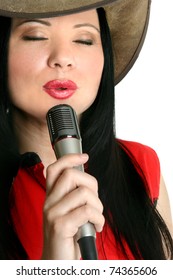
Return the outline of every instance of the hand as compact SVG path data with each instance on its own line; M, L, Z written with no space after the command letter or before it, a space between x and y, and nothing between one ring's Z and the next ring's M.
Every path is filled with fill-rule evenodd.
M44 245L42 259L57 259L61 260L70 259L80 259L80 253L78 244L74 237L81 226L88 222L90 222L94 224L96 231L100 232L102 230L104 223L104 218L102 214L103 208L102 204L98 197L98 185L96 179L88 174L80 171L72 167L78 166L87 162L88 158L87 154L70 154L72 155L67 155L61 158L47 168L46 178L47 188L47 194L44 206Z

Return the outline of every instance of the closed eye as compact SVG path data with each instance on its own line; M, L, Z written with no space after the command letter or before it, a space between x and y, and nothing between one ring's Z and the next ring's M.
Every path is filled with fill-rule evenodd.
M25 36L24 35L23 40L28 41L39 41L48 40L48 38L44 37L39 37L29 36Z
M86 45L93 45L93 41L91 40L76 40L73 42Z

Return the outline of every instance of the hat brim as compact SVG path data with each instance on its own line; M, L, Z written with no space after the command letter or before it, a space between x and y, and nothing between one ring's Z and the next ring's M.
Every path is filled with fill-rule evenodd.
M107 17L112 39L114 57L115 77L115 84L118 84L127 74L135 62L139 54L144 42L149 20L150 8L151 0L101 0L103 1L95 0L75 0L71 1L67 0L29 0L7 0L9 1L0 0L0 15L12 17L34 18L38 18L60 16L85 11L91 9L95 9L99 7L104 7Z

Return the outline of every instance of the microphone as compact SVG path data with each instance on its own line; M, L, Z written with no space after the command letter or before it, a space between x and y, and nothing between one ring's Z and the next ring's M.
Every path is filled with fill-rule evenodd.
M51 141L57 159L67 154L82 153L82 148L80 132L78 125L77 117L75 112L71 106L64 104L62 105L57 105L51 108L48 112L46 117ZM89 222L79 228L76 238L80 248L81 254L83 260L97 260L97 253L96 246L95 242L96 236L94 225ZM82 164L79 167L73 167L83 172L84 172L84 168Z

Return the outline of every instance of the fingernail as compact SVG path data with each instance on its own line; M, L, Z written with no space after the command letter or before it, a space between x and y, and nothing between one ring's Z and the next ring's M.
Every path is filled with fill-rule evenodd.
M84 153L80 155L82 159L88 160L89 157L88 154Z

